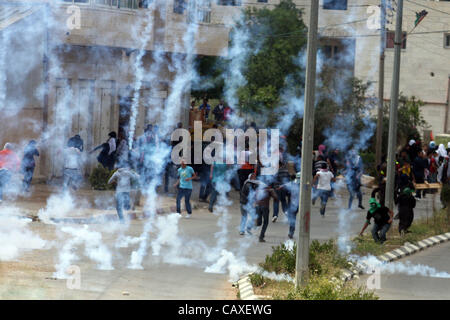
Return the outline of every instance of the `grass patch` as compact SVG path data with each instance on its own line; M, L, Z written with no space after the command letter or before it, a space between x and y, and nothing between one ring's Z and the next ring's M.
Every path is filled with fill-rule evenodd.
M382 244L375 243L371 235L370 230L366 231L366 234L362 237L357 237L352 241L355 245L351 253L363 256L370 254L373 255L380 255L384 253L400 247L407 242L415 244L419 241L430 237L448 232L450 232L450 225L448 222L447 209L442 209L434 213L432 217L415 220L410 228L411 232L406 234L402 237L398 232L398 223L394 223L387 235L387 241Z
M378 299L373 292L368 291L349 282L343 282L340 278L341 269L350 266L346 256L339 253L338 248L334 240L330 240L322 243L315 240L311 242L310 248L309 267L310 271L308 284L302 288L296 289L292 282L272 280L259 274L254 274L249 277L254 289L255 294L270 297L270 299L285 300L370 300ZM293 277L295 276L295 265L296 245L291 250L283 244L272 248L273 254L267 256L264 262L259 265L267 272L285 273Z

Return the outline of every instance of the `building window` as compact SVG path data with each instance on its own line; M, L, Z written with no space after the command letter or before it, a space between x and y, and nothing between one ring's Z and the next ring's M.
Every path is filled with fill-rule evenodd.
M444 48L446 48L450 49L450 33L446 33L448 34L444 34Z
M89 2L89 0L62 0L62 2L71 3L78 3L76 4L83 3L88 4Z
M323 3L323 9L330 10L347 10L347 0L324 0Z
M210 23L211 21L211 0L199 0L195 1L189 1L188 4L188 22L203 23Z
M186 1L184 0L174 0L174 5L173 12L177 14L184 14L184 12L186 8Z
M394 48L395 40L395 32L393 31L387 31L386 38L386 48ZM402 49L406 49L407 34L408 33L404 32L402 34L402 40L403 38L402 45Z
M241 6L241 0L218 0L217 4L219 5L226 6Z
M138 3L138 8L148 8L149 6L153 1L154 0L139 0Z

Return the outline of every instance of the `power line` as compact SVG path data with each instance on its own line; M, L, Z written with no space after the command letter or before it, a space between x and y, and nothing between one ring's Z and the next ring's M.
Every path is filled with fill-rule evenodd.
M438 9L436 9L432 7L426 6L425 4L421 4L413 1L411 0L405 0L408 2L415 4L419 6L421 6L425 8L427 8L431 10L445 14L450 15L450 13L448 12L442 11Z

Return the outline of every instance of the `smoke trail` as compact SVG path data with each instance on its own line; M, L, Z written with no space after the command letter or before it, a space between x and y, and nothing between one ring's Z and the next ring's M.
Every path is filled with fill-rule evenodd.
M136 38L140 41L140 45L138 53L136 57L135 63L133 64L135 77L135 80L133 88L134 92L133 97L131 108L131 112L129 126L129 147L131 151L133 145L133 141L135 130L136 124L136 120L138 113L138 108L141 97L140 96L140 90L142 86L142 82L144 78L144 72L145 72L142 59L146 53L145 49L151 39L153 28L153 22L154 10L146 10L145 20L146 24L145 28L143 32L143 36L139 33Z
M86 256L97 263L97 268L101 270L113 270L112 261L112 255L108 248L103 244L101 232L91 231L87 225L82 226L84 227L62 227L61 231L72 236L68 241L66 241L59 255L59 261L56 265L55 278L65 278L67 269L72 263L78 259L78 257L73 251L79 246L84 244L85 248L84 252Z
M20 209L12 207L8 207L2 206L0 213L0 261L9 261L17 259L22 252L39 249L44 249L48 241L46 241L28 229L28 225L33 221L30 219L21 217Z
M375 256L370 255L366 257L359 257L357 260L367 266L364 271L367 273L371 273L375 269L379 269L381 273L394 274L398 273L410 275L419 275L424 277L443 278L450 278L450 274L446 272L436 270L435 268L429 266L418 264L413 264L409 261L404 262L392 262L388 263L383 261L378 260Z

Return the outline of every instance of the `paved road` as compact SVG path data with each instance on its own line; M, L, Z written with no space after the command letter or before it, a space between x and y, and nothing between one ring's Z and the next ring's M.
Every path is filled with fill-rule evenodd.
M418 275L410 275L398 273L394 274L385 274L381 273L380 282L380 289L375 291L378 296L382 299L392 300L426 300L430 299L437 300L450 300L450 278L444 278L430 277ZM410 257L397 260L402 263L409 261L411 264L428 266L434 268L438 271L450 274L450 241L425 250ZM362 276L359 283L365 284L369 276Z
M144 270L132 270L127 268L131 254L138 246L132 244L127 248L115 248L117 232L108 232L100 225L90 225L89 230L101 232L104 243L112 253L114 270L108 271L97 269L95 263L85 255L83 244L72 251L80 258L72 263L81 267L81 290L71 290L66 287L66 280L52 280L61 247L68 241L67 235L58 231L62 227L36 222L30 224L31 230L54 245L44 250L36 250L24 253L15 261L0 262L0 298L5 299L235 299L236 291L232 288L228 269L223 273L207 273L204 269L215 262L205 262L206 253L221 248L218 243L225 240L224 248L253 265L263 261L265 256L271 252L271 247L287 241L288 224L282 213L277 223L270 223L266 235L266 243L258 243L257 235L241 237L238 233L240 217L237 193L231 192L233 202L229 211L230 220L226 222L227 231L219 234L222 229L218 224L221 216L212 214L206 210L206 205L195 211L191 219L182 219L177 222L178 229L170 229L173 225L166 224L164 228L168 230L166 241L172 245L163 245L159 256L152 255L153 247L148 248L148 253L143 262ZM314 205L311 220L311 238L322 240L338 237L348 227L347 233L352 236L358 233L365 219L366 211L356 208L356 202L352 211L341 210L347 205L347 196L345 192L336 199L330 200L325 218L321 218L319 212L319 202ZM133 220L125 234L134 238L141 235L145 221ZM427 208L431 212L430 198L418 203L417 217L426 215ZM189 265L172 260L166 261L171 257L190 256L202 258ZM365 190L364 203L368 203L369 191ZM156 232L149 237L154 240ZM193 200L198 193L194 190Z

